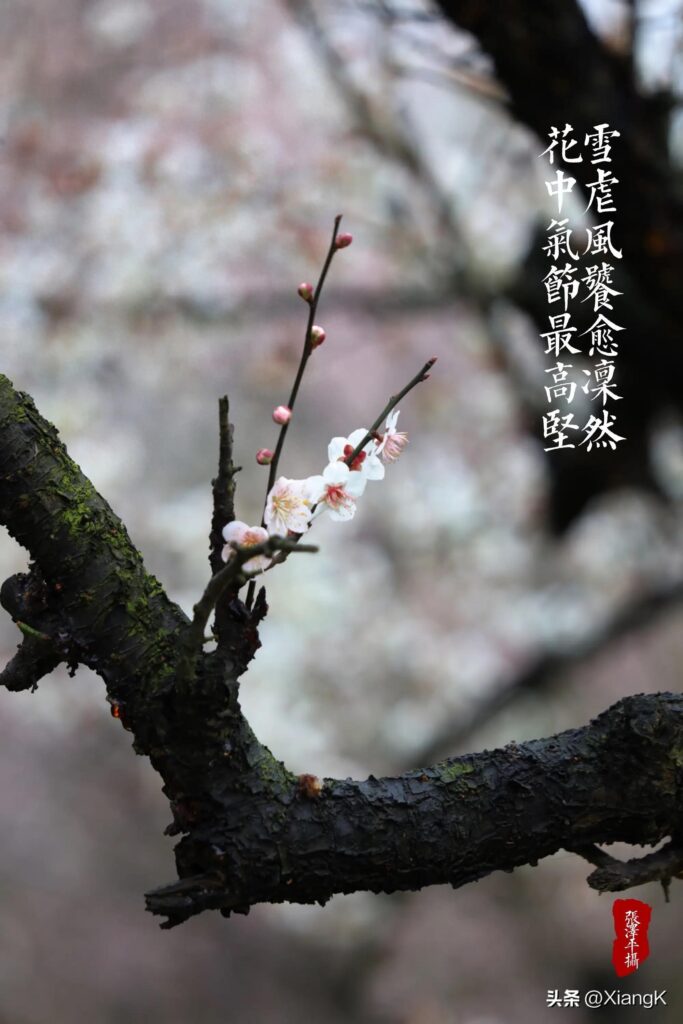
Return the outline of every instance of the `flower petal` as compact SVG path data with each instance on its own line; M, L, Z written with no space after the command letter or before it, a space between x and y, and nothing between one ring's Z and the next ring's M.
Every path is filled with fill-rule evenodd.
M263 571L270 565L271 559L270 557L263 555L258 555L244 563L243 564L242 569L249 573Z
M349 521L354 517L356 510L356 504L350 501L348 504L340 505L335 508L328 508L330 518L336 521Z
M225 525L222 531L223 539L228 542L233 541L237 543L240 543L239 539L249 528L247 524L241 521L233 521Z
M362 467L364 471L363 474L364 478L368 480L382 480L385 475L385 468L377 456L373 455L366 459Z
M367 484L367 478L359 472L354 472L350 474L349 478L344 487L346 493L354 498L361 496L363 494Z
M360 428L355 430L349 435L347 443L351 445L354 450L366 436L368 432L366 428Z
M348 466L344 463L338 461L329 463L325 468L322 475L323 479L325 485L336 484L345 484L351 474Z
M316 476L312 476L306 479L305 499L312 504L316 504L321 498L325 488L325 480L321 474Z
M265 542L269 537L267 530L260 526L255 527L249 527L245 533L242 540L237 542L242 544L255 545Z
M332 462L336 461L343 456L343 452L344 448L347 443L347 439L343 437L333 437L328 446L328 461Z

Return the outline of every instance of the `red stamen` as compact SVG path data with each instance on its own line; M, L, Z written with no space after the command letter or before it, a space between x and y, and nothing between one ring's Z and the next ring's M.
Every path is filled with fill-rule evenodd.
M344 502L345 496L343 485L331 485L327 487L327 502L333 506L336 506Z
M368 454L364 451L361 451L354 459L348 468L353 471L359 471L363 462L366 458ZM354 452L354 448L351 444L346 444L343 450L343 457L338 461L345 461Z

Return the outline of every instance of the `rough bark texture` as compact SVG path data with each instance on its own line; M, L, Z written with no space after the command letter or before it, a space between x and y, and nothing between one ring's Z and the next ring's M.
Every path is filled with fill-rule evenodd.
M334 892L405 890L445 882L458 886L498 870L533 862L557 850L619 840L649 844L680 832L683 770L683 697L670 694L626 698L589 725L546 739L452 759L398 777L360 781L294 777L253 735L239 708L238 680L259 643L255 625L266 609L262 598L250 613L234 596L223 607L218 649L197 655L188 674L188 619L146 570L123 525L68 456L54 428L40 416L31 400L0 376L0 512L9 531L31 554L30 572L5 582L1 603L21 625L28 645L0 678L16 690L27 658L26 687L57 661L86 664L101 674L117 716L132 735L136 752L148 756L163 780L174 818L168 831L183 834L175 850L179 881L147 895L147 906L172 926L207 908L243 912L259 901L325 902Z

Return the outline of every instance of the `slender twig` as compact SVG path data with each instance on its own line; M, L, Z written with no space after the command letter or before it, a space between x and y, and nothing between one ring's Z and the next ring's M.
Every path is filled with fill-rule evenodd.
M222 531L225 526L235 520L235 476L242 468L233 464L233 427L229 420L229 401L227 395L220 398L218 403L219 447L218 470L216 478L212 482L213 507L209 545L209 559L212 573L217 574L223 566L222 558L223 538ZM237 593L234 589L232 593L224 593L223 598L216 609L215 629L219 640L229 629L227 606Z
M307 363L313 350L311 342L311 332L314 325L319 301L325 281L328 272L333 258L338 248L336 242L342 218L341 213L334 218L332 234L328 250L319 277L309 304L309 312L306 327L302 352L299 364L288 403L289 410L293 411ZM289 425L289 422L282 424L271 463L266 490L266 495L261 524L265 527L265 512L268 496L276 480L279 462ZM255 582L252 578L247 591L245 605L248 610L252 608L255 590Z
M348 457L345 457L343 461L350 466L368 442L372 441L380 425L393 409L415 386L429 377L429 371L436 361L436 357L432 357L400 392L392 396L389 401L359 444ZM288 553L284 551L275 557L268 569L285 561ZM311 509L311 520L318 507L318 502ZM295 539L304 535L296 534Z
M571 852L575 852L596 866L596 870L589 875L587 881L590 887L601 892L611 892L620 891L639 885L658 880L664 887L665 897L668 903L668 890L672 878L683 878L683 849L673 840L660 849L641 858L630 859L624 862L610 856L596 846L574 848Z
M342 216L338 214L335 218L330 244L319 278L309 305L309 312L301 358L288 403L288 409L293 410L305 369L309 358L313 349L311 343L311 331L314 324L318 304L328 271L337 248L336 241ZM271 464L267 486L268 495L276 479L279 461L289 424L285 423L281 427L277 443Z
M239 581L241 587L243 580L251 580L260 573L248 573L243 571L244 564L252 558L259 555L271 555L283 551L290 552L315 553L320 549L314 545L299 545L291 538L273 536L256 545L247 546L231 544L234 554L223 568L211 577L202 596L193 609L193 618L186 631L185 642L186 657L180 675L191 676L197 654L203 646L206 626L214 607L232 583Z
M212 572L217 573L222 567L221 554L223 544L222 531L223 527L235 519L234 505L235 485L234 477L241 467L235 467L232 460L233 440L233 427L229 420L229 401L226 395L219 399L219 455L217 476L212 482L213 508L210 541L210 561Z
M613 867L622 863L595 844L589 844L589 845L566 847L568 851L581 857L594 866L600 868Z
M436 356L429 360L408 384L398 393L390 398L388 403L372 425L364 437L351 453L343 460L349 467L369 442L373 440L383 421L396 406L415 386L429 377L429 371L436 361Z

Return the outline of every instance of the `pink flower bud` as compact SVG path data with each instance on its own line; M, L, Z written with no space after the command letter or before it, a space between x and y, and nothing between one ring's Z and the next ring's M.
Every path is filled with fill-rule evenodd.
M335 248L339 249L347 247L351 244L353 240L353 236L348 232L344 232L337 235L335 241Z
M289 423L292 415L292 411L288 406L280 405L273 410L272 417L273 421L277 424L282 425Z
M272 461L274 453L270 449L264 448L257 451L256 456L256 460L259 465L269 465Z
M314 292L313 286L309 283L303 281L298 287L297 291L300 297L305 301L310 303L312 301Z
M318 325L313 325L311 329L310 336L311 348L314 349L320 346L325 341L326 333L322 327Z

